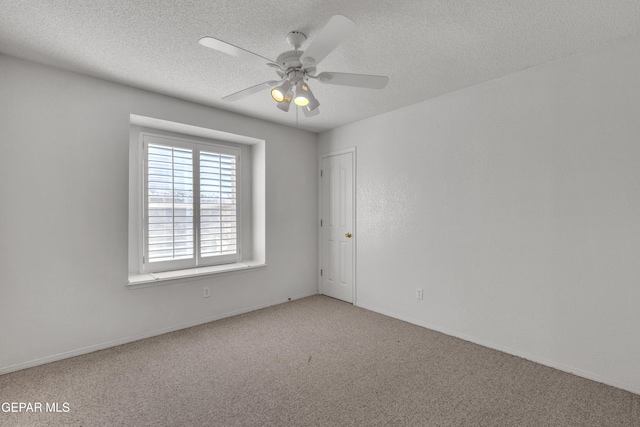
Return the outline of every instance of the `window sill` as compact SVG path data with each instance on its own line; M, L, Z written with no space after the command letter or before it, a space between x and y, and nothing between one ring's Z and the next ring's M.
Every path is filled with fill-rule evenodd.
M188 269L162 272L133 275L129 275L128 280L127 287L131 289L135 289L164 284L167 284L172 281L190 279L200 278L204 276L216 275L239 272L265 267L267 263L252 261L251 260L228 264Z

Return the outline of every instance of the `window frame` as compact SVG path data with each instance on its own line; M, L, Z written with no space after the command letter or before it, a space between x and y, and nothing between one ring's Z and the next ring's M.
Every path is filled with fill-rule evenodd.
M144 132L140 132L141 149L141 157L139 165L141 173L140 204L139 251L140 273L155 273L234 263L242 261L242 214L241 210L242 190L242 162L241 149L212 142L197 141L179 137ZM148 235L149 216L148 211L148 144L192 150L193 188L193 218L194 252L192 258L156 262L150 263L148 253L149 240ZM201 257L200 236L200 152L234 156L236 160L235 184L236 198L236 253L234 254Z

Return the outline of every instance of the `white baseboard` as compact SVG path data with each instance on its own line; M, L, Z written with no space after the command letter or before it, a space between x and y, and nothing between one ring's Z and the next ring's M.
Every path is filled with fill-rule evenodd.
M85 354L152 337L203 324L229 317L246 313L302 298L317 295L317 291L307 293L254 306L202 319L195 321L151 331L143 334L110 341L81 348L65 352L4 367L0 367L0 375L25 369L57 361Z
M628 384L602 377L598 375L556 362L535 356L474 337L455 331L450 330L442 327L413 319L361 303L355 303L358 307L413 324L451 336L489 348L496 350L531 361L536 363L581 377L601 383L640 395L640 388Z

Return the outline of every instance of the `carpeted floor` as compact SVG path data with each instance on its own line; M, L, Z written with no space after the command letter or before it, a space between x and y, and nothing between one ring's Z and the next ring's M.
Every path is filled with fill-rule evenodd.
M374 313L324 296L314 296L204 325L9 374L0 376L0 402L43 402L43 413L0 413L0 425L155 426L479 426L640 426L640 396ZM44 403L59 403L59 413L46 413Z

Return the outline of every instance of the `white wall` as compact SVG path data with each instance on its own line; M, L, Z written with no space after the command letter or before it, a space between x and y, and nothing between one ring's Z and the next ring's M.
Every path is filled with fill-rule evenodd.
M511 75L321 134L318 153L357 146L357 301L358 305L640 393L640 88L640 36L618 42L596 52L571 57ZM415 300L415 287L424 287L424 301Z
M317 293L317 163L315 134L238 115L148 92L0 55L0 325L0 374L9 371L224 316ZM130 113L238 134L265 140L264 149L257 157L266 156L266 268L135 290L127 289L128 258L129 134ZM202 286L211 286L211 298L202 298Z

